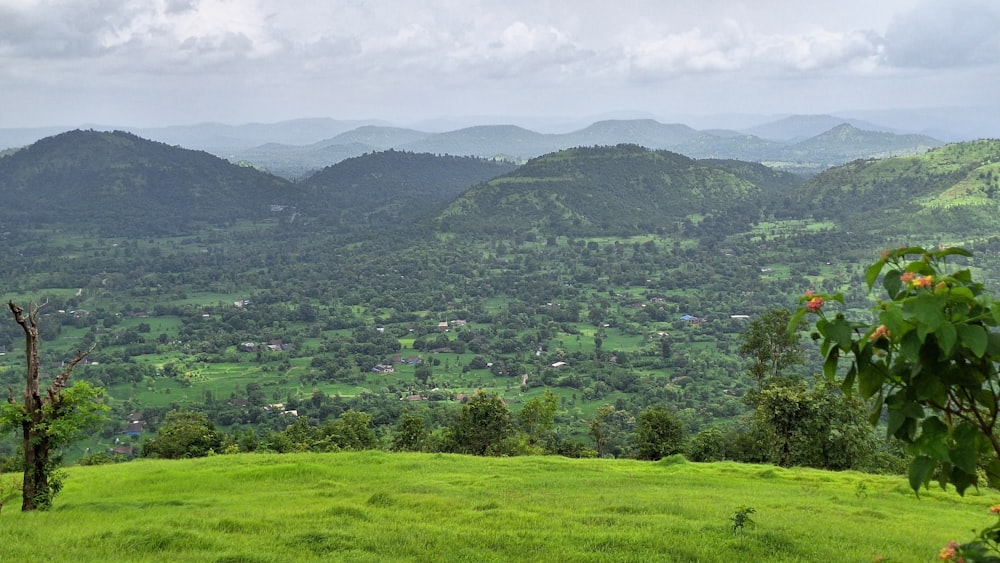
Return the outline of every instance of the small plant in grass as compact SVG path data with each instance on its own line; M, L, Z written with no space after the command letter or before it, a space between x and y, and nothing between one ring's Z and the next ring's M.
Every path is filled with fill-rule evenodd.
M855 495L858 499L867 498L868 494L868 489L866 481L859 481L855 488Z
M732 525L732 530L734 534L743 539L746 527L755 527L756 523L751 516L757 511L752 507L740 506L733 514L730 518Z

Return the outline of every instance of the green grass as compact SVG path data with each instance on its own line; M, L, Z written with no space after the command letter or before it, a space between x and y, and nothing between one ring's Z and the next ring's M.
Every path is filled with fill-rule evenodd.
M999 498L996 494L960 496L935 490L916 498L901 478L733 464L656 463L620 460L573 460L555 457L483 458L448 455L365 453L219 456L189 461L141 461L111 466L69 468L67 484L50 513L21 514L14 499L0 516L0 560L9 561L533 561L671 561L732 562L872 561L878 556L905 562L931 561L948 541L970 539L970 530L988 523L987 508ZM741 505L755 507L755 525L741 539L731 532L729 517Z

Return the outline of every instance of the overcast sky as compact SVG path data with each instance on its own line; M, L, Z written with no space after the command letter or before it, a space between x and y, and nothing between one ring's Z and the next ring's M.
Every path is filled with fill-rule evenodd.
M0 0L0 128L84 124L151 126L217 121L226 123L271 122L300 117L378 118L409 125L423 119L477 116L580 117L639 111L654 116L745 114L831 113L847 110L973 105L1000 109L1000 0L697 0L335 0Z

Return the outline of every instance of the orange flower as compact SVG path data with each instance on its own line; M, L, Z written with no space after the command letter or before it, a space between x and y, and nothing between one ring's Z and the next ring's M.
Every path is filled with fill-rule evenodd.
M992 514L996 514L994 515L1000 514L1000 504L997 504L990 507L989 512Z
M908 283L912 281L916 275L912 272L908 271L903 273L902 273L900 277L900 281L904 283Z
M809 300L806 306L807 310L811 312L818 312L821 308L824 302L823 298L817 296Z
M805 292L805 297L810 298L814 296L815 295L815 291L810 289Z
M949 561L954 560L960 545L958 542L953 541L948 543L946 547L941 549L939 556L939 560ZM964 561L964 559L960 557L957 561Z
M872 334L870 338L872 340L877 340L883 338L887 338L891 337L891 332L883 325L879 325Z

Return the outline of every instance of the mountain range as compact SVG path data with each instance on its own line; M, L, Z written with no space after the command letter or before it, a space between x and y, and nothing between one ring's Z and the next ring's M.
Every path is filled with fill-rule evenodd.
M763 216L831 219L847 230L882 229L917 220L949 233L974 233L992 229L1000 210L1000 141L978 141L952 144L916 155L852 161L808 179L751 162L722 159L700 159L637 144L580 147L547 153L518 166L506 161L391 150L345 159L297 183L199 151L170 146L123 132L74 131L52 136L0 159L0 221L8 231L13 225L48 224L133 236L194 232L202 225L224 226L238 220L289 220L296 216L318 228L350 233L391 230L421 222L442 232L509 234L527 231L585 236L630 235L690 228L739 229ZM634 137L644 137L649 143L686 132L682 128L630 122ZM845 124L821 136L849 140L858 132ZM388 133L380 129L365 129L366 136ZM538 137L513 129L527 141Z
M919 153L942 144L938 139L867 121L828 115L790 116L742 129L709 128L700 130L680 123L662 123L651 118L603 120L565 133L542 133L514 125L480 125L436 132L400 127L378 120L299 119L272 124L250 124L240 125L206 124L157 128L115 128L89 126L98 130L119 129L172 145L207 151L229 160L253 165L290 179L300 179L323 167L366 153L394 149L404 151L492 158L500 157L519 162L551 152L581 146L615 145L624 143L674 151L695 158L722 158L763 162L788 170L811 174L854 159ZM0 148L21 146L61 131L51 128L39 129L0 129Z

